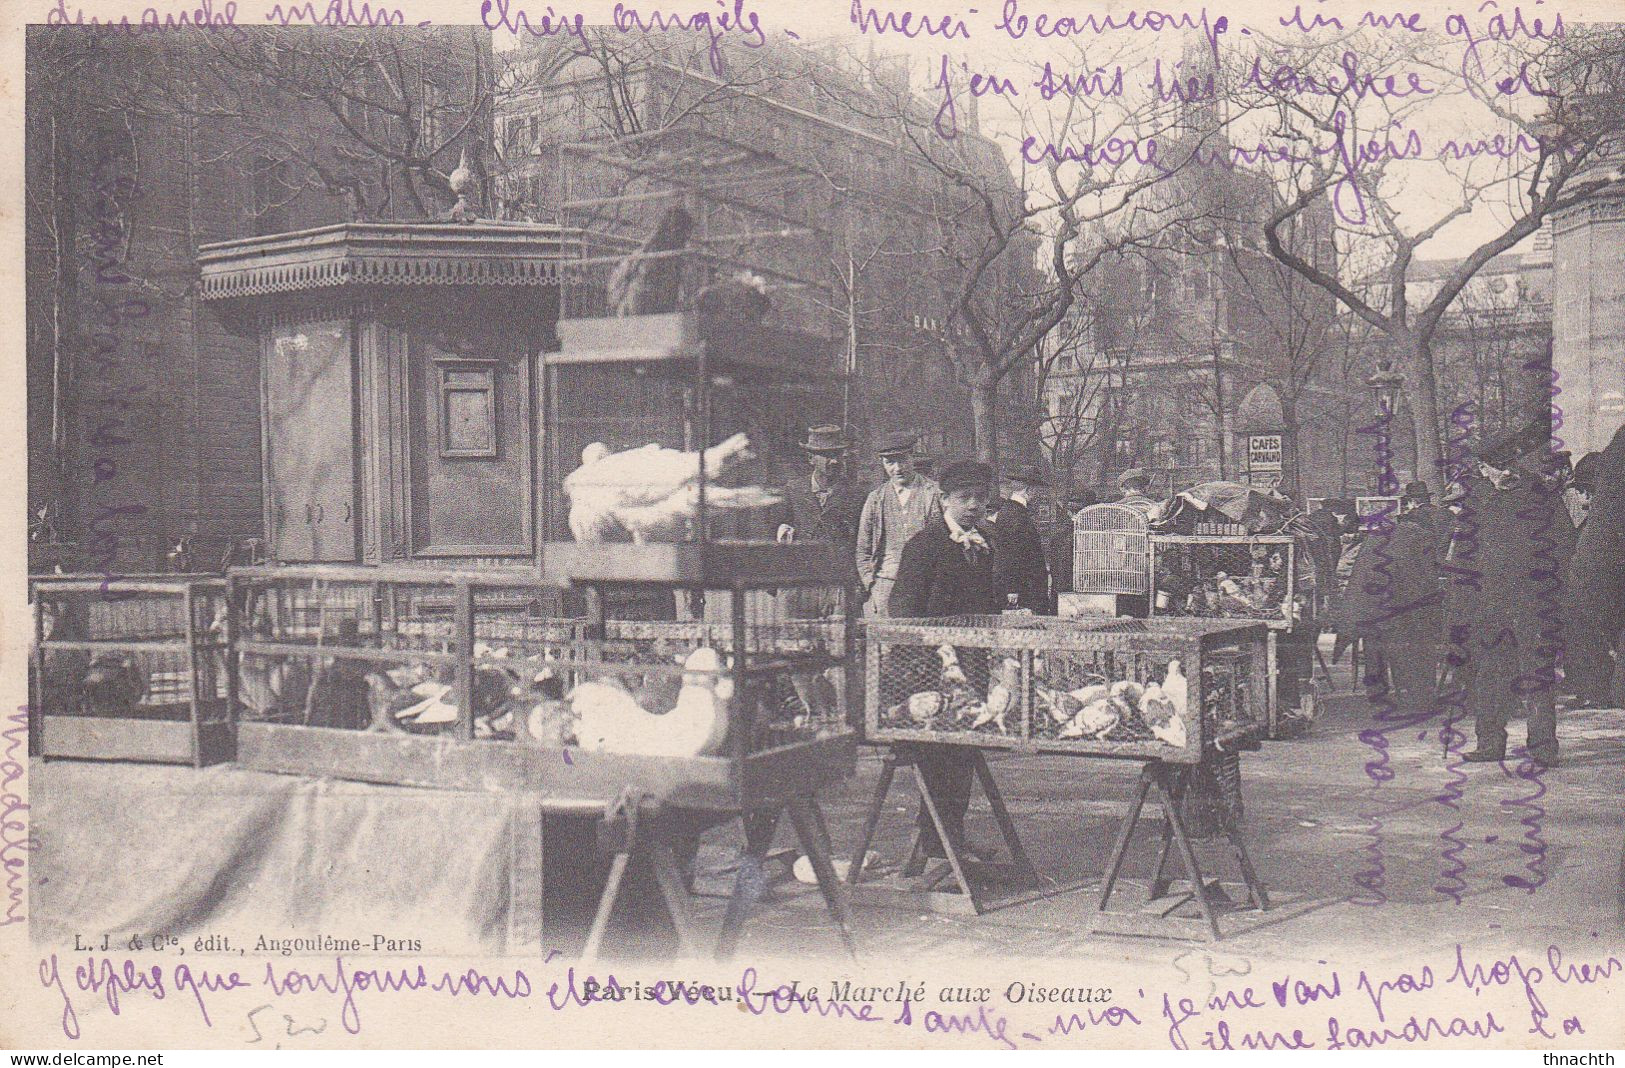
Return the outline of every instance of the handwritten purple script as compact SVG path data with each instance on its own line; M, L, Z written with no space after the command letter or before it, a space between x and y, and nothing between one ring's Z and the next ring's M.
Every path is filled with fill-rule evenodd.
M82 1037L79 996L88 994L117 1016L172 997L212 1029L224 1009L242 1009L227 996L243 990L255 1003L272 996L301 1014L302 1027L288 1014L287 1034L317 1033L334 1012L350 1035L362 1032L363 1002L472 998L521 1003L553 1013L594 1012L631 1002L681 1011L733 1010L755 1018L791 1017L907 1029L929 1036L972 1037L1000 1048L1027 1048L1100 1030L1141 1035L1154 1043L1159 1029L1172 1049L1346 1049L1427 1044L1434 1039L1514 1033L1518 1014L1528 1015L1527 1033L1549 1039L1586 1033L1582 1019L1554 1001L1567 988L1604 984L1625 968L1617 957L1597 952L1583 960L1554 944L1539 957L1472 953L1458 944L1449 959L1378 970L1332 966L1253 979L1194 997L1179 991L1102 991L1118 1004L1053 1006L1037 984L1016 981L1003 988L935 987L939 1003L927 1006L925 983L905 979L890 986L861 987L849 981L772 983L755 967L745 967L737 979L705 984L684 980L643 983L566 967L563 973L537 979L522 969L437 970L413 961L365 968L341 956L323 966L266 963L260 979L236 970L210 970L90 955L75 963L50 955L38 964L42 987L59 995L61 1031L71 1040ZM1428 998L1444 998L1453 1015L1429 1012ZM264 1036L252 1017L268 1008L262 1002L248 1012L257 1043ZM1461 1012L1462 994L1489 999ZM1273 1027L1282 1011L1292 1014L1290 1028ZM1312 1024L1303 1017L1304 1008L1325 1011Z
M27 705L8 717L6 728L0 735L4 740L3 758L0 762L0 866L5 872L6 906L4 916L0 918L0 927L26 922L25 901L27 854L35 850L38 844L30 832L28 817L29 806L13 788L24 777L29 718Z

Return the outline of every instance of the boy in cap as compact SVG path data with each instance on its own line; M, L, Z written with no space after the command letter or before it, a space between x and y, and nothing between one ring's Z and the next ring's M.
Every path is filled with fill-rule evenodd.
M916 473L913 459L917 443L916 435L909 432L893 432L882 437L874 447L888 480L869 494L860 514L855 559L861 586L867 597L865 612L871 616L886 616L893 586L907 541L942 513L938 484Z
M1005 596L996 571L997 555L992 533L983 525L993 476L989 466L969 460L946 465L940 473L941 508L905 546L890 597L891 616L902 618L934 618L943 616L997 614L1004 608ZM974 767L971 753L957 746L921 745L918 768L929 785L948 833L957 843L963 841L963 821L969 802ZM940 667L932 649L894 653L885 668L905 675L904 690L936 686ZM958 649L959 663L973 692L985 694L989 683L987 650ZM934 823L922 806L918 819L921 847L926 856L941 857L945 855Z

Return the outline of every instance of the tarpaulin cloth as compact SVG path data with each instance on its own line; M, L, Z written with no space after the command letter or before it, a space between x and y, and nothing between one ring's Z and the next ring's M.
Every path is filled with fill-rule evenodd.
M35 760L31 766L30 798L37 849L31 856L34 937L71 945L73 939L162 934L181 936L228 934L234 947L254 951L256 938L309 938L321 935L361 939L371 952L373 935L421 940L425 953L536 952L541 940L541 808L537 796L436 791L266 774L220 766L202 770L146 765Z

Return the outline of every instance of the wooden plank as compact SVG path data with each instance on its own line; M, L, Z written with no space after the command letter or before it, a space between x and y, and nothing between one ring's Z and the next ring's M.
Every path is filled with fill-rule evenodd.
M189 720L143 720L82 716L63 716L45 715L43 719L42 741L44 757L192 764L194 760L192 726Z
M828 585L844 585L847 577L836 547L814 543L798 544L727 542L627 545L580 544L572 542L547 542L541 547L542 571L548 581L563 584L603 582L669 583L692 589L729 589L741 581L751 588Z
M675 759L631 754L596 753L540 747L510 742L399 735L274 723L244 723L239 726L238 764L255 770L444 789L476 791L536 791L550 798L576 799L599 804L615 799L629 786L643 790L654 800L687 807L712 809L734 807L736 794L732 762L718 758Z

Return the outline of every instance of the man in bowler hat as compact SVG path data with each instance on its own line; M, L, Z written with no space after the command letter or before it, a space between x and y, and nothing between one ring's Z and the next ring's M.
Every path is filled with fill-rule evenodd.
M860 518L866 494L855 483L848 463L851 445L842 429L836 425L812 426L802 444L810 470L808 474L794 478L783 487L776 538L781 543L820 542L839 546L847 563L854 566L851 582L858 584L854 562ZM825 618L838 612L838 598L827 588L792 590L787 595L790 614L798 618Z
M855 561L862 588L867 597L866 614L873 616L898 615L889 609L889 599L907 541L941 514L940 494L937 483L917 473L914 464L917 436L909 432L895 432L882 436L874 448L888 479L869 493L860 516Z

